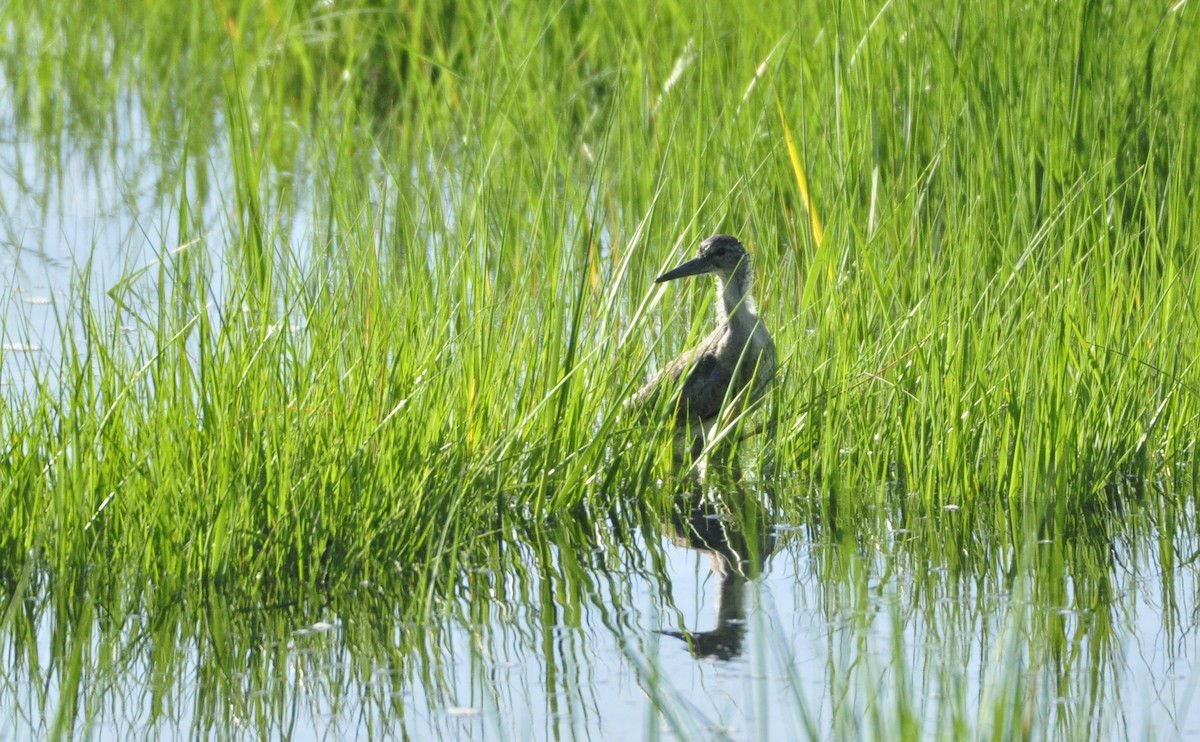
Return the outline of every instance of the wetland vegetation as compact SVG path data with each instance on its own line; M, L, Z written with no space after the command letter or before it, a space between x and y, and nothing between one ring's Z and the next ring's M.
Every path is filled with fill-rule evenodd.
M451 2L228 0L208 3L44 0L0 5L0 223L6 276L0 368L0 688L0 736L551 738L1144 738L1197 734L1197 432L1199 418L1200 26L1196 4L1087 0L1019 5L874 0L784 4ZM712 286L651 283L716 232L736 234L754 254L759 308L780 350L778 381L752 425L771 419L777 434L741 444L745 476L697 481L671 472L669 430L630 422L621 401L711 327Z

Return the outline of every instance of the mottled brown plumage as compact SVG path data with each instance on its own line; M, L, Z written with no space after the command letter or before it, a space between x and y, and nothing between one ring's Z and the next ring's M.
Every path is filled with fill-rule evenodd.
M772 338L757 314L751 294L753 279L750 257L739 241L729 235L715 235L701 242L698 256L655 279L659 283L687 276L710 274L716 275L721 301L721 325L701 343L675 359L633 397L632 403L646 411L659 408L661 394L679 391L672 410L678 428L692 431L693 438L705 435L727 400L741 408L760 399L769 387L776 369L776 353Z

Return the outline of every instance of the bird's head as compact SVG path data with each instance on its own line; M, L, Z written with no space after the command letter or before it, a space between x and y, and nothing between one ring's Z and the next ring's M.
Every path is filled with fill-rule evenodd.
M723 279L727 279L734 274L743 263L748 263L749 259L748 253L737 239L728 235L715 235L704 240L699 247L698 256L657 277L654 283L659 283L684 277L707 274L716 274Z

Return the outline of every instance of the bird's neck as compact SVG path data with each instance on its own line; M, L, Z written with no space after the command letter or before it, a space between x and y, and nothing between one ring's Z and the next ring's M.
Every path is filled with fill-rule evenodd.
M750 334L758 323L758 319L751 291L753 284L753 273L748 263L744 261L731 276L719 278L722 298L722 315L733 331Z

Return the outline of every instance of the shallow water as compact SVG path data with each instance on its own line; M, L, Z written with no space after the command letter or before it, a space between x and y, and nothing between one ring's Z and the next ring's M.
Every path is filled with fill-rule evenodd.
M875 543L805 523L774 522L752 492L712 505L685 498L671 521L618 509L595 519L581 517L533 534L510 532L498 543L494 564L465 566L429 615L407 615L411 586L401 568L323 605L323 596L294 596L269 606L226 605L219 595L193 590L128 603L123 590L92 587L84 604L63 604L46 586L36 587L5 624L1 736L20 740L67 728L91 737L265 736L299 739L394 737L469 739L588 739L649 738L724 739L877 737L905 727L923 738L1005 731L997 709L1017 708L1016 719L1037 737L1188 738L1200 737L1200 713L1196 711L1197 579L1195 537L1168 547L1149 529L1145 540L1033 544L1018 557L998 556L978 570L953 572L936 549L902 532ZM1178 565L1169 576L1160 570L1167 548Z
M90 299L103 311L112 307L105 294L131 275L143 276L143 287L153 295L154 270L163 244L173 244L171 235L178 233L178 204L164 180L169 170L159 159L163 149L154 142L139 113L142 107L129 103L119 138L100 147L97 143L62 141L52 148L11 120L0 117L0 263L7 278L0 304L3 323L0 383L15 393L30 392L35 376L46 380L60 359L64 333L79 330L74 313L84 276ZM211 200L202 208L214 224L220 224L218 203ZM217 158L209 164L213 172L229 169Z

